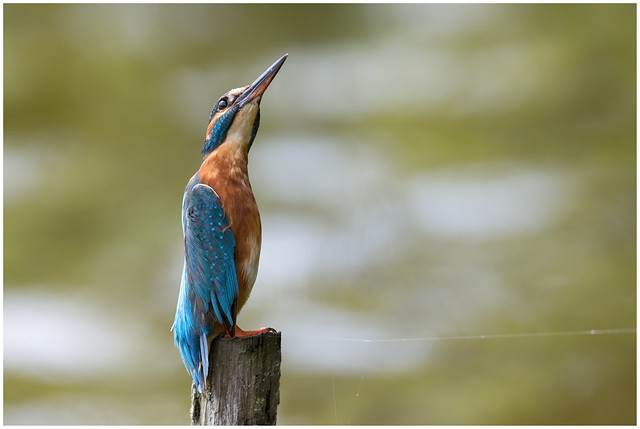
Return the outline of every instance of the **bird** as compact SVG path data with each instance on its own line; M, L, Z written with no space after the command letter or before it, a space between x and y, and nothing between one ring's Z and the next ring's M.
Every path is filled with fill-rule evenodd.
M188 182L182 199L182 227L184 239L184 262L174 323L171 329L183 362L199 393L206 390L211 342L218 336L239 337L255 335L273 329L265 328L252 331L243 331L236 324L237 315L248 299L257 276L261 244L261 223L259 211L248 176L248 155L258 131L260 120L260 103L263 95L289 55L285 53L250 85L230 90L219 98L211 111L201 152L204 159L199 169Z

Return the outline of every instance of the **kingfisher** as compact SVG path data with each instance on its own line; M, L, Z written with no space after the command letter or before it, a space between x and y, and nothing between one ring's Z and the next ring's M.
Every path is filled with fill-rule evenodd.
M183 362L200 394L206 387L209 364L208 360L211 343L217 336L240 337L255 335L272 329L268 328L244 332L236 324L237 315L247 301L257 276L261 242L261 223L258 207L253 194L248 174L248 154L258 131L262 96L282 66L288 55L284 54L250 85L230 90L218 99L211 112L202 150L204 160L199 169L187 184L182 201L182 226L184 238L184 263L175 318L172 328L175 343L180 352Z

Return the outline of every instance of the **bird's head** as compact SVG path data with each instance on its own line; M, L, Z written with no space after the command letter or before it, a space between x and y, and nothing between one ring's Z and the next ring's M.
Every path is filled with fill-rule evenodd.
M221 96L214 106L209 117L209 124L206 132L204 145L201 151L205 156L210 153L226 141L231 140L241 145L246 145L246 150L248 151L256 135L259 125L260 113L259 115L260 102L263 94L281 67L289 54L285 54L270 67L250 85L232 90Z

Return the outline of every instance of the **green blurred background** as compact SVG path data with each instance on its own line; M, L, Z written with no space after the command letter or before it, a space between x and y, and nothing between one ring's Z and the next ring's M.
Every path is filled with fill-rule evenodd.
M262 126L251 152L250 175L263 220L263 254L255 290L238 321L244 329L271 325L284 333L279 424L634 424L636 420L636 333L447 340L409 339L469 335L565 332L636 327L636 5L4 5L4 420L8 424L188 424L190 382L170 335L182 263L180 207L184 185L197 168L210 107L226 90L248 84L284 52L291 55L262 100ZM396 339L390 342L365 342L357 339Z

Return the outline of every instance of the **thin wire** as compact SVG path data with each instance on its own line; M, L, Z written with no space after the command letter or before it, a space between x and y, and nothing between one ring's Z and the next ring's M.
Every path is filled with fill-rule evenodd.
M428 337L391 339L371 339L340 337L334 337L318 336L302 334L285 334L286 336L316 339L321 340L359 342L373 343L390 342L415 342L432 341L455 340L470 340L493 339L506 339L519 338L542 337L569 336L626 334L636 333L636 328L615 328L611 329L599 329L568 331L532 333L497 334L475 335Z

